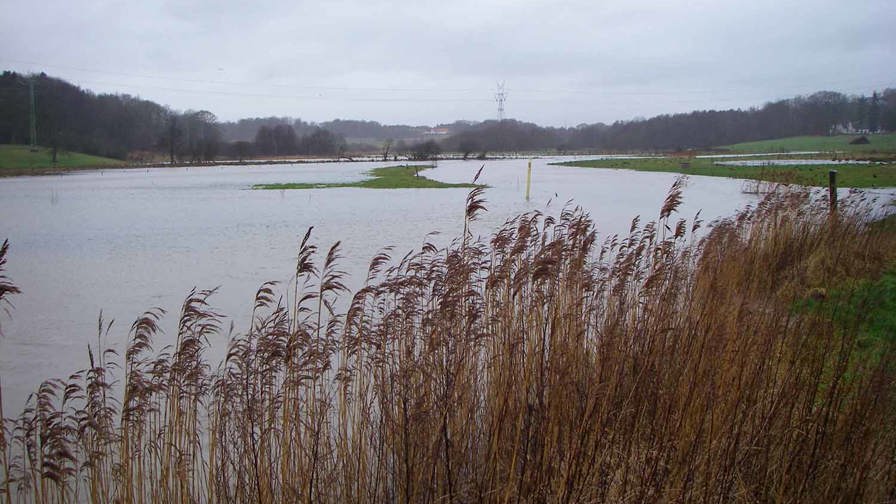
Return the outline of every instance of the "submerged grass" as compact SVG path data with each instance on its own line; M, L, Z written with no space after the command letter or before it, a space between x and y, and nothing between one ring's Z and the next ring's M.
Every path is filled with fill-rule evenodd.
M335 300L347 294L339 267L339 242L320 255L308 232L299 245L295 281L282 302L275 284L264 284L257 292L249 331L230 336L226 360L214 366L203 355L211 339L225 337L207 291L190 293L182 308L175 347L153 350L162 310L150 310L131 326L129 345L121 357L110 350L92 349L88 367L64 380L48 380L35 392L21 416L3 419L1 497L8 502L636 502L659 501L818 502L881 502L896 499L896 370L894 345L881 346L876 359L855 359L865 321L860 310L852 324L836 323L830 310L793 310L813 292L841 287L844 303L864 290L846 288L854 278L876 278L893 264L896 239L890 229L867 225L867 207L844 202L834 218L805 192L780 192L728 219L716 221L701 239L693 234L702 223L674 218L681 196L681 182L675 184L653 223L633 219L629 234L599 241L592 221L582 211L568 207L557 218L531 212L510 220L488 240L474 239L467 226L484 208L481 187L469 193L464 231L447 249L425 244L419 251L394 260L387 249L372 259L365 285L351 296L346 312L335 312Z
M434 180L421 176L420 172L432 167L427 165L416 165L404 166L378 167L367 172L372 178L356 182L334 183L295 183L261 184L253 185L254 189L276 190L297 189L342 188L351 187L377 189L431 188L464 188L481 187L474 184L462 183L447 183Z
M828 172L832 169L838 170L838 186L843 187L859 188L890 187L896 186L896 163L847 164L827 165L781 166L770 165L762 166L728 166L716 164L717 159L696 158L664 157L662 158L585 160L556 163L556 165L592 168L625 169L644 171L681 173L692 175L724 177L821 187L826 187L828 183Z

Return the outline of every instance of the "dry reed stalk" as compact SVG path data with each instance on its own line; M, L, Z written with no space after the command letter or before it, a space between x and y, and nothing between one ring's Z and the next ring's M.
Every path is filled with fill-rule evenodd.
M3 420L4 489L7 502L197 502L341 502L874 501L894 498L896 434L891 426L896 406L896 353L890 343L869 359L863 349L864 310L839 315L856 291L851 279L873 277L894 264L894 234L868 225L863 202L844 205L834 220L806 192L779 191L698 236L699 221L674 220L684 183L674 184L655 222L633 221L628 235L598 241L594 224L580 209L565 208L557 218L534 212L511 219L486 242L473 238L469 225L486 206L480 189L469 193L462 236L443 250L429 244L395 261L389 249L373 257L365 285L353 295L344 315L333 308L344 294L337 242L317 267L309 230L300 243L293 288L284 304L271 282L256 291L250 329L244 334L231 334L226 358L213 372L203 353L210 339L222 333L218 315L208 305L212 291L193 291L183 305L175 347L152 351L162 310L150 310L134 323L124 358L123 402L114 401L115 354L98 347L89 368L64 381L46 381L18 418ZM842 290L844 302L824 301L821 309L802 309L811 292Z

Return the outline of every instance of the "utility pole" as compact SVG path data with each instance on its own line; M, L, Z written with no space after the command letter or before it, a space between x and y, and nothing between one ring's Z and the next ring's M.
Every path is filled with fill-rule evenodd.
M175 136L177 131L176 126L176 116L172 115L169 120L169 132L170 164L172 167L175 163Z
M36 113L35 103L34 80L32 76L29 80L30 106L30 149L33 153L37 151Z
M497 84L497 91L495 95L495 100L498 105L498 114L497 118L499 122L504 120L504 105L507 98L507 94L504 82L502 82Z

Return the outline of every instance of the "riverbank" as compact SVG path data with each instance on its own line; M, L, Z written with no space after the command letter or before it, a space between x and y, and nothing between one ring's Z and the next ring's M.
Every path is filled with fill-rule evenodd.
M896 186L896 163L881 163L871 162L864 164L849 163L833 164L775 165L774 160L766 157L756 159L758 166L735 166L718 164L725 161L725 158L671 157L633 159L602 159L562 162L555 165L589 168L624 169L640 171L682 173L681 174L734 178L821 187L828 186L828 172L833 169L838 170L838 186L846 188L876 188ZM752 158L737 157L738 161L751 160Z
M60 150L57 156L57 163L53 163L51 149L39 146L34 153L26 145L0 145L0 177L57 175L80 170L169 168L211 166L251 166L300 165L329 163L416 162L405 156L394 156L384 160L380 155L365 155L334 157L286 157L237 160L233 159L217 159L213 161L195 162L135 161L129 161ZM518 153L497 153L482 159L465 158L459 154L446 154L433 161L455 161L460 160L474 162L541 157L548 154Z
M885 153L896 154L896 132L883 134L816 136L803 136L739 143L719 148L737 153L789 152L804 151L811 151L868 154L877 153ZM850 143L863 136L867 139L869 143Z
M56 164L52 159L52 149L45 147L38 147L33 152L28 145L0 145L0 176L13 176L50 174L76 170L106 168L124 168L129 166L126 161L74 152L58 150Z

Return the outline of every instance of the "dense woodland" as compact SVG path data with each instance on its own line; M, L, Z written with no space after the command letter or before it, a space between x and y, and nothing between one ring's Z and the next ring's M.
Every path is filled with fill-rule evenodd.
M25 75L7 71L0 76L0 143L21 144L30 143L30 104L33 85L37 141L39 145L122 159L143 160L166 158L180 162L203 162L223 157L241 160L253 156L340 156L355 152L375 153L384 157L399 155L418 157L437 155L440 151L459 152L466 156L488 152L545 150L570 151L596 150L607 151L662 150L705 148L742 142L802 135L824 135L839 131L896 131L896 88L859 96L826 91L774 102L745 110L701 111L605 124L584 124L571 128L544 127L515 120L473 122L463 121L435 126L450 134L438 137L428 136L429 126L383 125L375 121L335 120L317 124L290 117L249 118L234 122L220 122L211 111L176 111L148 100L124 94L96 94L45 74ZM442 138L434 148L432 138Z
M612 124L583 124L573 128L551 128L510 120L485 122L472 129L453 136L445 142L445 149L458 152L533 150L554 148L560 151L596 149L614 151L653 150L673 150L719 146L742 142L806 135L825 135L842 131L896 131L896 89L886 89L881 93L873 92L871 96L852 96L826 91L768 103L761 107L746 110L698 111L684 114L662 115L645 120L619 121Z

